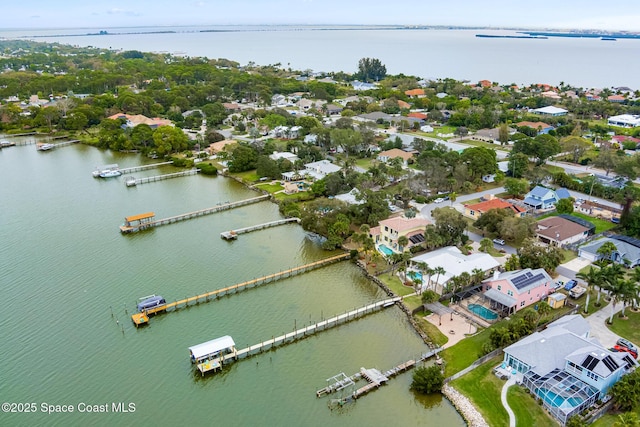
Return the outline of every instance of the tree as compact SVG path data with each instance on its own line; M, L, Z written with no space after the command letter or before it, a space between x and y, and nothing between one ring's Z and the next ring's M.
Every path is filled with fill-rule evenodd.
M613 425L613 427L640 427L640 420L637 413L631 411L619 414L616 421Z
M551 275L562 261L563 257L560 248L553 246L540 246L532 239L526 239L518 250L518 255L521 268L532 268L530 269L544 268Z
M508 162L508 170L513 178L522 178L528 169L529 163L529 157L525 154L520 152L516 152L512 151L509 155Z
M409 242L409 239L405 235L398 237L397 244L398 242L399 250L404 251Z
M508 143L509 139L509 129L507 124L506 123L502 123L499 127L499 131L498 140L500 141L501 145L504 145Z
M511 178L507 178L504 185L505 191L510 195L514 197L521 197L529 191L529 184L526 180L522 179Z
M602 146L597 157L594 162L595 166L605 170L607 177L611 171L616 168L616 167L620 161L620 158L612 148L604 146Z
M561 151L570 155L573 163L578 163L579 159L584 155L586 151L594 147L592 143L585 139L577 136L570 136L565 138L560 141Z
M574 208L574 202L573 198L566 198L559 200L556 205L556 211L560 214L570 214L573 212Z
M511 254L507 259L504 266L506 271L514 271L520 269L519 257L515 254Z
M241 172L253 169L256 167L256 162L258 158L258 154L255 149L246 145L238 145L233 151L231 155L231 159L229 163L229 171L233 173Z
M490 233L496 233L498 230L500 225L504 219L510 217L514 216L513 210L509 209L494 208L484 213L479 219L475 221L474 226L478 228L482 229ZM492 245L491 241L487 239L491 245Z
M437 392L440 392L444 383L444 377L439 366L433 365L428 367L420 367L416 368L413 374L413 380L411 385L411 389L423 394L429 394Z
M483 252L488 253L491 248L493 247L493 243L491 239L487 238L483 238L480 242L479 250Z
M497 164L497 156L495 150L483 147L472 147L464 150L460 157L460 162L467 164L468 169L471 173L471 178L480 178L483 176L495 173L498 169Z
M521 241L522 239L534 236L535 224L535 219L532 217L519 217L511 216L503 219L498 225L498 234L503 238L510 241Z
M208 129L205 135L205 142L209 144L217 142L222 141L225 139L224 135L223 135L214 129Z
M182 151L188 148L188 138L181 129L170 126L162 126L154 131L153 136L153 140L156 150L159 155L164 155L169 153Z
M600 259L608 260L612 260L612 255L617 249L616 245L611 241L607 241L598 248L596 252L600 257Z
M640 370L637 369L632 372L624 376L612 387L610 392L614 401L614 409L620 411L628 411L632 410L640 399Z
M436 230L445 240L445 244L450 245L455 245L459 243L466 227L466 222L463 216L458 212L455 209L446 207L447 208L437 208L432 211L432 215L435 221Z
M589 304L591 289L598 286L598 291L600 294L600 288L603 282L603 277L600 269L595 269L592 265L587 272L578 272L575 277L582 280L586 283L587 287L587 296L585 304L584 312L587 313Z
M382 64L380 60L376 58L370 58L366 57L359 60L358 67L358 73L356 74L356 78L366 81L372 80L377 81L384 79L387 73L386 66Z

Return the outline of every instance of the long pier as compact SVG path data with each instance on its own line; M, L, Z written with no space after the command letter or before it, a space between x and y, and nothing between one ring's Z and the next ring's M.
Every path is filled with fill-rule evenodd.
M277 226L294 222L300 223L300 218L293 217L275 221L265 223L233 230L227 231L221 233L221 238L228 240L232 240L236 239L238 235L255 231L263 229Z
M123 174L128 174L140 171L156 168L161 166L173 164L173 161L166 161L168 162L164 162L144 165L126 168L119 169L119 171Z
M71 145L72 144L78 143L81 141L77 139L73 139L75 140L62 141L64 142L49 143L37 142L36 145L38 150L40 150L42 145L47 144L48 144L52 145L51 149L53 149Z
M296 330L277 337L273 337L270 339L213 359L202 363L198 364L198 370L204 375L208 370L220 369L227 362L237 360L241 358L249 357L274 348L278 346L290 343L313 334L357 319L374 312L394 305L401 300L401 296L389 299L380 301L368 305Z
M346 403L352 399L356 399L386 383L390 379L412 368L418 363L428 359L433 356L438 354L444 348L438 347L428 352L421 354L418 358L408 360L382 373L376 369L370 368L369 369L361 368L359 372L348 377L343 373L337 375L328 379L331 383L325 387L316 391L316 396L321 397L341 390L349 386L355 385L355 382L361 379L365 379L367 384L357 389L347 397L339 399L338 403L342 404Z
M154 182L169 179L186 176L196 175L201 169L194 168L186 171L182 171L173 173L154 176L141 178L130 177L124 182L127 187L135 186L146 183Z
M136 313L131 316L133 323L137 326L148 323L150 315L186 307L203 302L208 302L212 298L228 294L264 284L290 277L322 267L330 264L351 258L351 254L344 253L339 255L327 258L311 263L289 269L276 273L223 288L180 300L167 304L149 309L142 312Z
M153 213L143 214L144 218L135 220L137 223L133 225L134 220L129 220L125 219L125 224L120 226L120 231L123 233L131 233L140 231L149 228L173 223L230 209L255 203L266 200L271 197L269 194L234 202L218 205L213 207L191 212L162 219L156 220L151 219L154 215ZM135 216L136 218L140 216Z

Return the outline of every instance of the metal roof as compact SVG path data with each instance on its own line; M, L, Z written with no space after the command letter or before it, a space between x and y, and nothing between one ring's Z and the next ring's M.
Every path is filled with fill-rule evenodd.
M214 355L222 350L229 349L235 346L235 342L233 341L232 337L227 335L213 340L190 347L189 348L190 354L192 359L198 360Z
M127 217L125 219L127 222L136 221L144 219L151 218L155 216L155 213L153 212L147 212L149 213L140 214Z
M507 307L512 307L517 304L517 300L512 297L502 293L496 289L492 288L484 292L484 296L503 305Z

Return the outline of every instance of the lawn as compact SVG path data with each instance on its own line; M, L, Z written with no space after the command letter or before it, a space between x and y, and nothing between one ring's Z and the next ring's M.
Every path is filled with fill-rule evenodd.
M561 249L561 250L563 257L562 263L565 263L577 257L577 253L574 251L565 249Z
M451 385L461 392L472 401L474 405L483 416L490 426L509 426L509 421L508 413L502 405L500 395L504 381L500 379L492 373L492 369L500 363L503 358L497 357L490 360L462 377L451 382Z
M616 224L606 220L591 217L581 213L574 212L569 215L571 215L583 219L592 223L596 227L595 232L596 234L615 228ZM546 218L559 215L556 211L543 215L537 218L538 221Z
M438 346L442 346L448 342L449 338L441 332L437 326L431 323L424 319L425 313L423 312L415 314L414 319L422 330L427 334L433 343Z
M278 191L280 191L284 189L283 185L277 184L265 183L263 184L258 184L257 183L256 188L266 191L272 194Z
M244 182L249 183L258 182L260 177L257 174L255 169L253 170L230 174L240 179Z
M468 337L454 345L444 350L441 355L446 362L445 369L445 377L448 377L464 369L469 366L480 357L482 356L482 347L489 339L490 329L486 329L470 337Z
M525 388L521 386L511 386L507 392L507 401L516 416L516 426L548 426L550 427L557 426L557 422L550 417L540 404L538 404L531 394L527 393Z
M393 276L389 273L385 273L378 276L378 279L382 281L392 291L397 295L404 296L415 292L413 288L402 284L400 280L397 275L393 275Z
M623 319L614 314L613 325L607 325L613 332L637 344L640 344L640 328L637 327L640 325L640 312L633 312L631 309L627 308L624 313L629 319Z

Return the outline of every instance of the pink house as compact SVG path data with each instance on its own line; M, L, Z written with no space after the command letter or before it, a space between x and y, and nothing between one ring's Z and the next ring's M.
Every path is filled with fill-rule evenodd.
M552 280L546 271L542 268L533 270L528 268L523 270L506 272L500 273L496 272L493 277L484 281L484 298L489 304L490 308L505 316L512 314L530 305L537 303L546 298L548 294L554 291Z

